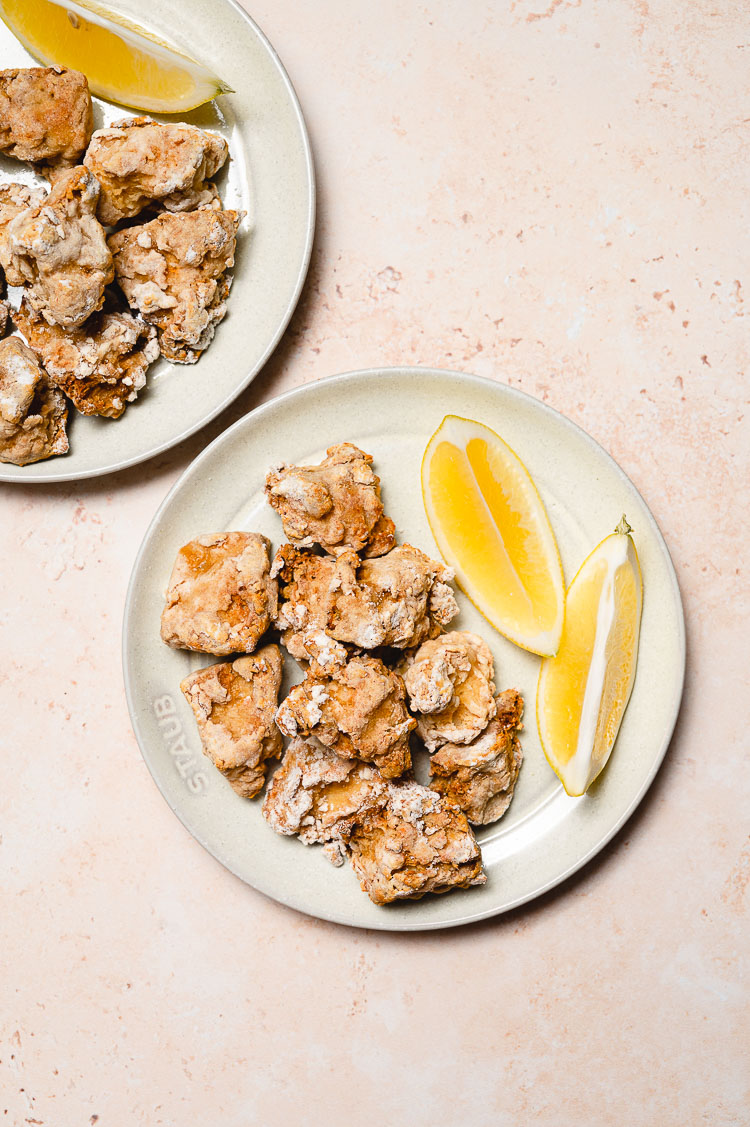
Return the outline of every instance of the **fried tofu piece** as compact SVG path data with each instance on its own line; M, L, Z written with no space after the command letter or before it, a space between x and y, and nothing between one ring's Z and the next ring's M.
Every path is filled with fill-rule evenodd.
M15 182L0 185L0 264L5 264L9 262L10 256L6 234L6 230L10 222L22 212L40 205L47 197L47 193L42 189Z
M161 638L169 646L224 656L234 653L251 653L275 616L277 604L277 583L269 574L270 541L260 534L234 531L201 536L183 546L178 553L166 593L166 604L161 616Z
M517 732L522 726L523 702L517 690L508 690L497 697L497 712L484 731L469 744L446 743L430 758L431 787L464 812L471 823L481 825L497 821L506 811L512 799L523 756Z
M113 255L117 280L131 307L139 311L142 317L157 328L161 352L169 361L192 364L210 344L217 325L226 314L226 300L231 282L226 272L233 264L240 215L234 211L204 209L196 211L174 214L165 213L148 223L127 228L110 236L109 245Z
M127 312L103 310L94 314L80 327L68 330L50 324L32 310L25 297L14 318L30 346L45 366L51 382L68 396L81 414L118 418L144 387L148 368L159 356L155 330Z
M9 263L10 256L6 234L7 225L20 213L39 204L46 199L47 194L43 189L30 187L22 183L13 182L0 185L0 265L3 269L0 273L0 295L5 299L6 291L4 272L5 265ZM0 304L0 336L4 335L10 313L10 304L4 300Z
M428 892L441 892L485 883L479 847L464 815L431 790L413 781L388 782L375 767L350 759L344 759L312 737L293 739L272 779L263 804L263 815L277 833L298 836L306 845L323 844L328 859L339 866L348 854L361 886L376 904L385 904L396 899L419 898Z
M48 67L14 68L0 71L0 151L19 160L30 162L43 171L77 164L89 142L93 126L92 104L86 77L80 72L57 66Z
M335 556L348 549L367 556L379 556L391 550L395 543L393 522L383 514L383 506L380 495L380 480L371 467L372 457L350 443L342 443L330 447L324 460L316 466L294 466L283 464L270 470L267 476L265 492L269 503L281 517L285 535L296 548L319 545L328 553Z
M427 638L436 637L459 611L450 585L454 572L410 545L399 546L380 558L361 560L354 552L346 551L334 559L284 545L275 556L272 572L280 576L283 600L277 621L284 643L294 657L305 661L306 656L302 635L309 629L322 630L336 640L364 649L390 646L401 649L418 645Z
M278 646L271 644L263 647L252 655L200 669L182 680L180 687L195 715L204 752L241 797L252 798L263 788L268 760L281 757L283 740L274 720L283 669L283 658Z
M101 186L98 213L101 223L113 225L122 219L135 216L152 202L169 211L187 211L212 203L216 191L207 182L225 164L229 147L223 137L183 122L162 124L145 116L118 121L94 133L83 163L94 173Z
M294 686L277 711L276 723L287 736L312 736L344 758L353 758L374 763L386 778L398 777L411 766L409 734L416 724L406 709L406 696L402 677L390 670L378 658L353 656L347 661L337 664L329 673L309 672L303 682Z
M445 802L436 792L413 781L390 784L387 805L358 817L345 837L351 863L363 889L374 903L381 905L400 899L417 899L429 892L439 893L485 883L480 850L465 815Z
M3 265L9 285L26 287L26 296L31 306L51 324L67 328L76 328L102 306L106 286L114 279L114 267L103 229L94 214L100 189L95 178L84 167L77 167L58 176L48 196L38 203L16 214L5 226L0 244Z
M9 303L6 299L6 288L4 276L0 268L0 338L4 337L6 332L11 313L11 308Z
M375 767L353 759L344 759L313 737L292 739L285 753L281 764L272 777L262 808L263 816L277 833L289 836L296 834L306 845L330 843L326 853L335 865L341 864L344 858L344 841L356 820L386 804L390 786Z
M468 744L480 735L495 714L494 664L491 652L481 637L467 631L451 631L437 638L426 641L410 659L404 677L412 711L417 712L417 732L429 751L434 751L444 743Z
M7 263L9 259L9 254L5 232L8 225L18 214L42 202L46 197L47 192L38 188L32 188L20 183L14 182L0 185L0 265ZM0 300L0 337L5 335L12 308L7 300ZM0 270L0 298L5 299L6 291L4 274Z
M66 432L67 404L61 392L50 386L47 376L34 354L16 335L0 342L0 461L21 466L66 453L69 448Z

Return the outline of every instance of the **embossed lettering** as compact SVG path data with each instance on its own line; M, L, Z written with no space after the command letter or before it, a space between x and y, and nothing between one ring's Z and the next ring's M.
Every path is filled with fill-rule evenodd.
M189 778L188 777L187 784L188 788L194 793L199 793L206 789L207 785L207 778L203 772L197 772Z
M170 739L174 736L180 734L182 730L179 720L176 716L170 716L159 721L162 732L165 739Z
M175 704L173 699L170 695L166 694L155 699L153 705L155 714L159 718L173 714L175 711Z
M189 746L178 715L174 698L167 693L153 700L153 707L164 742L179 774L192 794L202 794L208 787L208 776L202 771L197 769L200 763L195 757Z
M191 769L194 765L194 761L191 756L186 759L176 759L175 761L178 772L183 779L188 777L191 773Z

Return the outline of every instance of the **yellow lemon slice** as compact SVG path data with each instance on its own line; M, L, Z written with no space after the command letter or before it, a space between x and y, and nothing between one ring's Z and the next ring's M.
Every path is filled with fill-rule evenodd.
M637 658L642 601L642 577L630 527L623 516L617 531L603 540L585 560L567 591L565 623L558 655L542 661L537 694L537 722L544 753L569 795L582 796L605 766L613 748L634 681Z
M482 614L504 635L521 647L543 656L557 652L563 625L565 601L563 575L556 541L541 499L529 473L512 449L493 431L479 422L448 414L428 443L422 463L422 491L428 519L443 559L455 570L457 582Z
M57 3L53 0L0 0L0 16L28 51L36 58L48 65L58 64L81 71L87 76L92 93L110 101L140 110L167 113L186 112L231 89L201 64L177 51L147 31L120 15L109 11L93 0Z

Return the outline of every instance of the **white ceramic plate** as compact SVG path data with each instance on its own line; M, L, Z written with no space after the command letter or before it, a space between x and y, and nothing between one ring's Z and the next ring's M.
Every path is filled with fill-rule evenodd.
M588 435L555 411L524 394L488 380L452 372L409 368L352 373L304 386L257 409L224 433L194 461L164 501L146 536L134 568L125 611L123 648L126 691L134 728L147 764L166 800L191 833L230 870L267 895L312 915L360 927L407 930L457 925L487 917L528 901L564 879L597 853L631 814L648 788L667 749L678 712L684 676L684 624L679 591L667 548L646 504L622 470ZM202 754L193 716L177 686L188 672L217 659L170 649L159 640L159 622L164 592L177 549L196 535L230 528L266 533L276 548L283 540L280 521L265 503L262 492L266 467L280 460L315 463L332 443L350 439L374 456L387 512L396 520L398 542L408 541L437 557L421 499L420 466L425 444L447 412L479 419L501 434L525 462L538 485L558 539L567 582L584 558L626 513L634 532L644 578L644 599L639 664L633 693L611 761L595 786L581 799L568 798L544 758L536 732L535 693L540 660L503 639L459 592L460 616L451 627L478 631L495 653L497 688L518 687L526 701L525 758L511 808L500 822L478 832L488 878L486 886L378 908L361 892L351 868L333 869L319 849L276 835L261 817L260 802L240 799Z
M140 0L113 0L111 6L205 63L236 91L190 113L170 120L183 120L223 133L230 147L230 162L216 179L225 206L247 212L239 231L234 280L226 316L208 350L195 365L173 365L162 358L148 370L147 387L119 420L83 416L71 409L69 427L71 451L66 455L21 468L0 463L0 481L49 482L98 476L136 464L180 442L216 416L254 378L276 346L295 308L308 267L314 233L315 195L311 150L299 104L284 67L260 30L234 0L182 0L155 4ZM0 67L37 65L0 21ZM20 162L0 156L0 182L34 182L34 175ZM96 128L135 113L95 99Z

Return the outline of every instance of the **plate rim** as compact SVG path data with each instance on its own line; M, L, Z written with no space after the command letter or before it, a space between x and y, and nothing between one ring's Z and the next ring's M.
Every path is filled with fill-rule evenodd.
M245 885L274 902L313 918L358 929L397 932L430 931L464 926L505 914L534 900L562 884L597 856L619 832L642 802L663 762L672 740L683 700L686 671L686 632L684 607L674 562L658 523L641 492L611 454L581 426L553 407L525 391L491 378L457 370L413 365L357 369L320 378L290 389L262 403L236 421L206 446L184 470L168 491L148 525L133 563L123 610L121 649L123 680L131 726L143 760L162 797L183 827L212 857ZM237 430L293 398L314 392L322 384L363 382L373 377L395 378L415 375L451 377L497 391L531 403L579 435L610 463L616 472L639 497L648 515L668 568L670 586L676 599L679 658L679 673L662 742L649 771L630 803L601 838L562 872L501 905L463 914L451 920L388 922L386 908L382 921L362 923L336 912L312 911L296 902L294 897L281 898L256 886L187 824L162 787L144 752L145 739L140 728L131 680L128 649L131 613L136 581L143 558L158 528L161 517L175 495L200 469L204 461Z
M283 316L275 333L261 357L229 395L198 423L191 426L146 452L117 461L103 467L67 472L62 471L35 478L23 478L14 471L24 467L14 467L10 471L0 462L0 482L17 485L43 486L62 482L104 477L148 461L187 440L206 426L231 405L260 373L276 349L297 307L309 269L315 239L317 204L317 190L313 152L300 101L290 77L277 51L257 23L237 0L223 0L226 4L240 14L251 27L267 51L287 90L300 132L307 176L307 216L304 252L296 282Z

